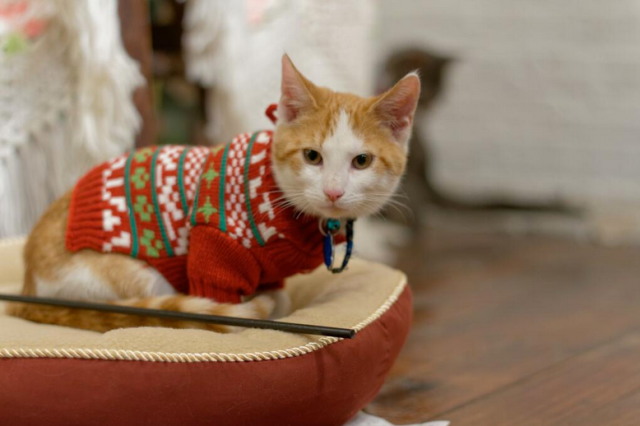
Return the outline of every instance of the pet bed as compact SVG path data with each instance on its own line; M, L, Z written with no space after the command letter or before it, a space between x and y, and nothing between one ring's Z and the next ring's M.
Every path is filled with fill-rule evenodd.
M312 273L291 278L286 287L292 298L293 313L282 321L353 328L358 332L353 340L251 329L232 334L221 334L200 330L182 330L163 328L135 328L114 330L103 334L57 326L37 324L4 315L4 305L0 305L0 424L40 425L109 424L127 425L151 424L174 425L197 424L234 425L342 425L359 411L376 395L404 342L411 323L411 293L404 274L383 265L353 259L347 271L334 275L321 268ZM0 240L0 293L19 293L22 273L22 240Z

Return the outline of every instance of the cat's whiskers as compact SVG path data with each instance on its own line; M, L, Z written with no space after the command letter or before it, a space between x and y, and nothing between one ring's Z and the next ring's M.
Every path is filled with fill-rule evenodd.
M402 210L396 205L392 203L388 203L387 206L394 209L395 210L399 213L402 218L404 222L407 222L407 219L404 214ZM407 206L407 211L411 217L411 219L414 219L414 214ZM404 205L400 205L400 206L405 207Z
M386 205L396 210L405 221L407 221L404 210L406 210L411 219L413 217L413 213L407 205L397 200L393 199L397 197L402 198L408 198L402 194L372 193L365 194L359 194L353 197L351 201L358 206L352 210L359 213L355 216L368 215L375 215L377 214L384 218L380 211Z
M283 210L287 208L291 208L295 209L294 217L298 218L303 214L308 214L313 212L307 195L304 191L288 188L280 192L283 194L273 201L274 206L281 207L276 210L275 214L278 215Z

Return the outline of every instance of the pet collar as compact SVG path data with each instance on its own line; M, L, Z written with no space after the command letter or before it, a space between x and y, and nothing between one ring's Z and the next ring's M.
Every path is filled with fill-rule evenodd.
M346 251L343 259L342 264L339 268L334 267L335 255L335 249L334 236L341 230L341 223L340 219L329 218L325 220L319 220L320 230L324 236L324 261L327 269L333 273L340 273L347 267L353 248L353 227L354 219L347 219L345 224L346 242Z

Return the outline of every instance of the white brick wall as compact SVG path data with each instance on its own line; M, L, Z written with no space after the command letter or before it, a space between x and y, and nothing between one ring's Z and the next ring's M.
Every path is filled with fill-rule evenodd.
M411 44L426 45L459 58L451 70L447 95L430 120L428 131L433 144L437 182L448 191L470 199L483 199L492 195L521 200L540 200L561 199L579 205L602 205L614 201L640 205L640 0L450 0L380 0L378 35L381 58L393 47Z

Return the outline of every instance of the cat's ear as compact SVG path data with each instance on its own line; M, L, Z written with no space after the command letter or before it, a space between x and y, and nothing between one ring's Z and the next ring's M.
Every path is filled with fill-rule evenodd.
M282 71L281 96L278 108L278 120L285 123L293 121L302 113L313 108L317 107L316 99L314 98L315 86L298 71L286 53L282 58Z
M389 128L395 140L402 144L406 144L411 134L411 130L415 111L420 94L420 80L417 73L414 72L407 75L392 88L378 97L377 101L373 104L373 108L377 116L381 121L383 125Z

